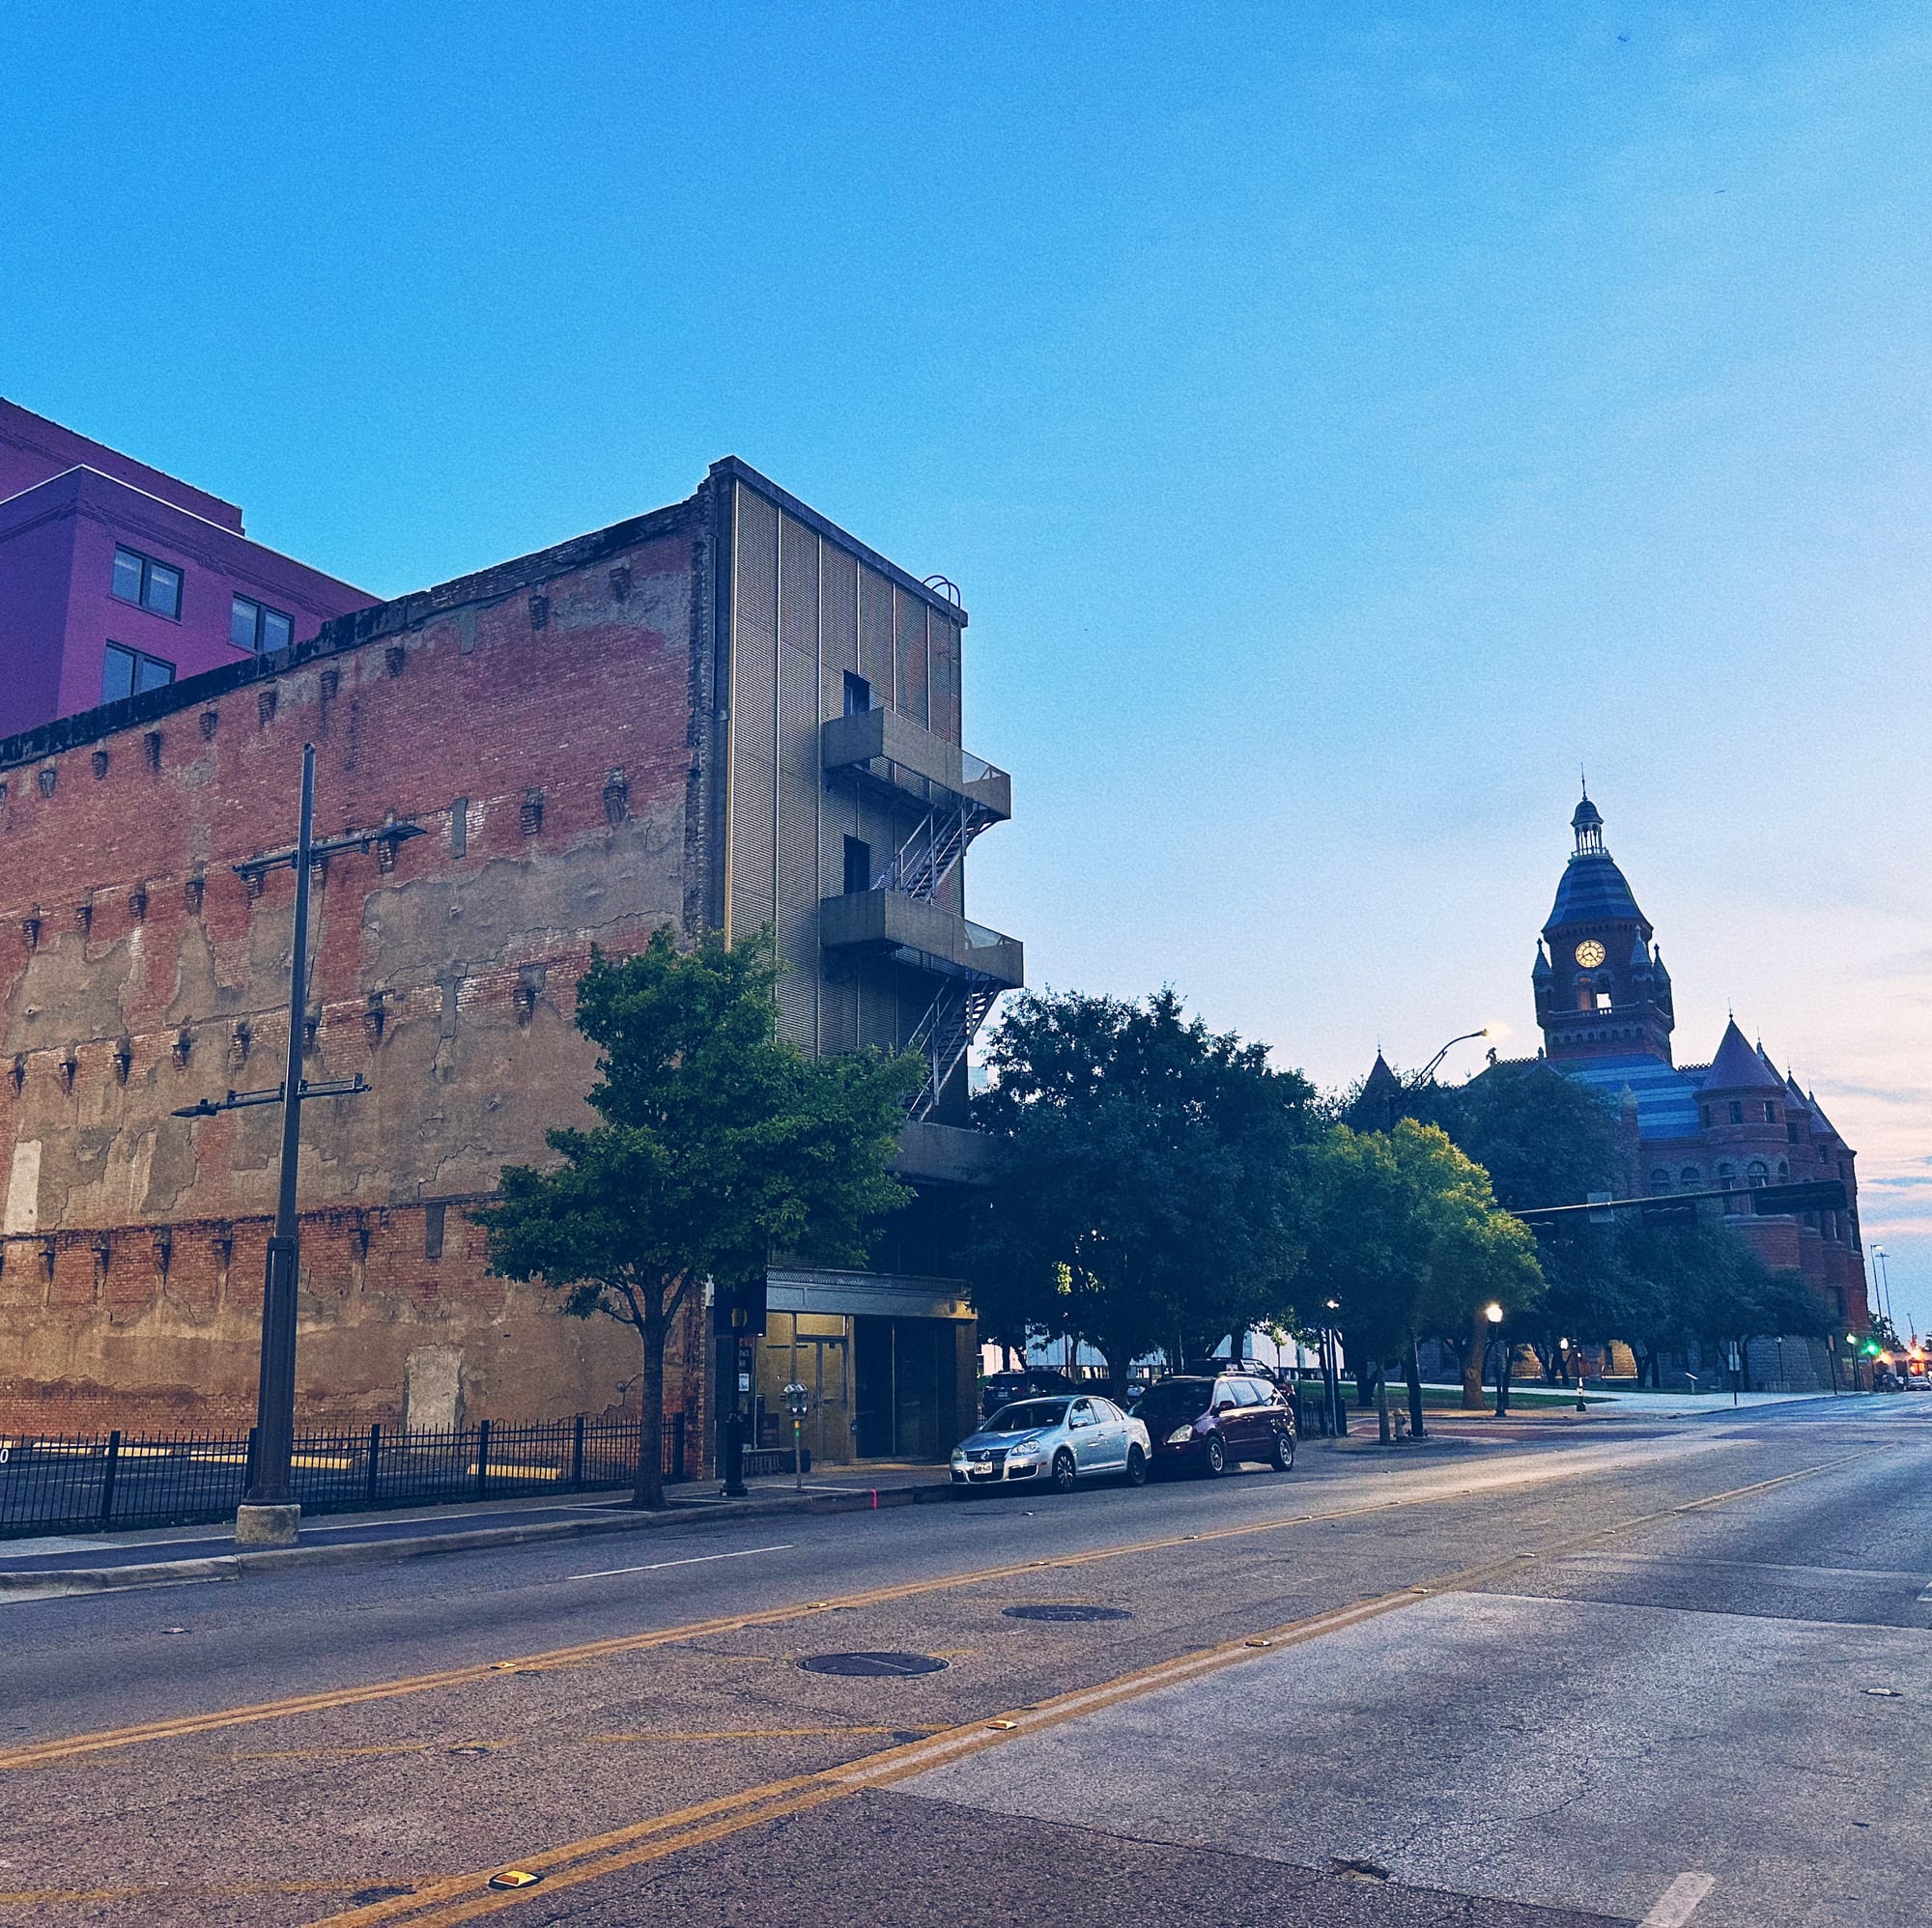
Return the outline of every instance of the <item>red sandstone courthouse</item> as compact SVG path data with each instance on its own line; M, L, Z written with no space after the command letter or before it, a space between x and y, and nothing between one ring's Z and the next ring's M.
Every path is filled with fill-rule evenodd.
M817 1394L807 1442L822 1460L943 1453L972 1414L978 1347L952 1233L981 1148L966 1122L965 1052L996 994L1023 979L1021 945L966 918L965 850L1011 809L1009 779L961 748L962 609L733 459L718 463L689 500L422 593L379 605L326 578L248 574L199 495L115 457L60 471L80 492L71 581L128 613L98 637L48 615L39 647L0 580L0 665L61 666L27 695L38 725L0 739L0 1403L10 1427L248 1421L279 1125L273 1106L185 1120L176 1109L279 1078L294 879L258 862L290 845L301 744L318 745L317 833L366 837L318 875L307 1059L311 1077L366 1076L370 1094L304 1107L299 1402L303 1417L434 1425L618 1410L638 1367L629 1334L562 1317L534 1290L490 1278L464 1206L492 1190L503 1162L539 1160L546 1127L583 1116L591 1056L570 1024L573 988L593 943L623 952L668 922L685 936L775 924L786 961L781 1021L810 1050L911 1046L929 1063L899 1163L917 1196L863 1274L774 1269L768 1330L750 1364L761 1415L792 1378ZM239 638L221 665L75 704L77 650L99 684L110 645L159 658L167 608L217 610ZM705 1436L708 1372L700 1315L673 1356L669 1399ZM142 495L145 533L88 507L95 470ZM240 646L242 603L288 615L293 629ZM151 593L116 559L123 551L166 572Z

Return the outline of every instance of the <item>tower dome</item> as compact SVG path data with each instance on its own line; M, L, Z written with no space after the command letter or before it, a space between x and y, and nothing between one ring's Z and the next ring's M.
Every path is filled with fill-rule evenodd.
M1651 1057L1668 1063L1673 1021L1668 979L1650 950L1653 929L1605 842L1603 815L1585 789L1571 818L1575 845L1561 877L1544 933L1549 963L1533 974L1538 1014L1549 1058Z

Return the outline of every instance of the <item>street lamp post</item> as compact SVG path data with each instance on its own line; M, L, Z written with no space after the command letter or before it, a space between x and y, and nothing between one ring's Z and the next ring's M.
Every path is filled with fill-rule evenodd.
M1339 1301L1332 1299L1325 1301L1325 1309L1331 1316L1331 1322L1323 1327L1324 1394L1327 1409L1329 1437L1340 1437L1346 1430L1339 1395L1340 1359L1336 1329L1332 1321L1332 1315L1339 1310Z
M1586 1411L1583 1381L1584 1375L1584 1352L1580 1344L1573 1349L1568 1337L1559 1339L1559 1347L1563 1353L1567 1368L1575 1371L1576 1409L1579 1412Z
M1492 1301L1485 1310L1485 1317L1490 1326L1491 1340L1500 1345L1496 1370L1496 1398L1494 1416L1505 1417L1508 1410L1508 1345L1499 1331L1504 1316L1503 1307Z

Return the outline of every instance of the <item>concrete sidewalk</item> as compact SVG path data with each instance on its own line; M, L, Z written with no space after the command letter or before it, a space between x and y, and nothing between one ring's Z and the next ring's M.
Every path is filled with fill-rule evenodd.
M546 1541L729 1523L746 1518L859 1511L951 1499L952 1489L944 1467L895 1464L809 1474L800 1491L790 1477L751 1479L746 1498L724 1499L715 1480L675 1488L661 1513L635 1512L623 1493L590 1494L568 1502L547 1497L405 1512L314 1516L303 1522L298 1545L290 1548L239 1551L230 1528L203 1525L135 1530L100 1536L54 1536L0 1542L0 1602L269 1574L302 1567L376 1564Z

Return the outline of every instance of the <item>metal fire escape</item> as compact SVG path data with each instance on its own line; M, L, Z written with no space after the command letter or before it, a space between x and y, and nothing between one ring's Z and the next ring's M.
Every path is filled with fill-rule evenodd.
M922 902L934 900L976 837L1002 818L976 799L934 788L929 806L875 878L873 888L895 891ZM966 1056L1003 986L947 977L908 1040L907 1048L926 1057L928 1077L908 1103L909 1116L918 1120L930 1117ZM991 768L968 757L968 780Z
M969 921L938 900L971 844L983 831L1010 815L1010 781L1006 773L897 715L876 709L836 719L822 726L825 767L861 781L898 810L916 809L916 819L860 896L827 901L822 931L831 943L877 950L936 979L935 995L906 1043L926 1062L927 1076L907 1105L914 1121L932 1118L999 994L1021 980L1019 948L1013 940Z

